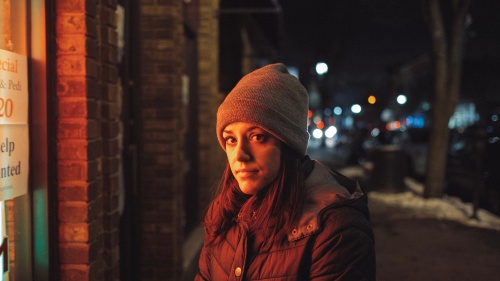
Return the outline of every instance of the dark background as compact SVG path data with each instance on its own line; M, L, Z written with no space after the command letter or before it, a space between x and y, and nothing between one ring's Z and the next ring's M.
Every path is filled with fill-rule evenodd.
M332 95L332 103L347 104L357 102L369 93L383 95L387 93L387 73L393 69L422 55L432 55L429 31L423 16L421 0L398 1L394 0L345 0L339 1L317 0L304 1L296 0L281 0L280 4L283 10L282 60L288 65L298 66L302 70L301 79L307 85L308 76L304 69L312 71L315 63L319 61L326 62L329 66L327 81L328 95ZM500 1L492 0L472 1L466 40L464 59L464 76L476 75L476 80L490 80L490 87L498 87L496 81L500 74ZM450 7L443 6L446 21L450 20ZM468 81L468 76L463 79Z

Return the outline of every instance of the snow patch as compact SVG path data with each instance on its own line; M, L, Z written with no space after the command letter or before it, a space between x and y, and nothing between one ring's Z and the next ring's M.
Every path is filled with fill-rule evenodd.
M404 192L392 193L373 191L368 192L369 204L370 208L374 213L379 212L389 213L392 218L429 218L456 221L469 226L486 228L500 231L500 218L494 214L483 209L476 210L476 218L472 218L473 210L473 204L462 202L459 198L451 196L445 195L441 198L426 198L422 197L424 185L410 178L406 178L405 183L407 190ZM364 169L356 167L349 167L339 171L345 175L352 178L364 178Z

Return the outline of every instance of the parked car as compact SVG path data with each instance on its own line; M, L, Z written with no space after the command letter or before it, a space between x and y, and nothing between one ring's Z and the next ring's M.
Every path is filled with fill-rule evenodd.
M453 130L450 137L446 170L446 185L444 190L446 194L459 197L465 202L473 202L477 197L477 206L500 215L500 121L490 124L476 125L468 127L463 130ZM424 183L426 174L426 164L428 153L428 145L430 134L430 128L410 128L404 131L383 132L386 138L390 136L388 143L398 145L405 152L406 158L407 175ZM371 150L377 147L370 146ZM375 143L371 141L364 144Z

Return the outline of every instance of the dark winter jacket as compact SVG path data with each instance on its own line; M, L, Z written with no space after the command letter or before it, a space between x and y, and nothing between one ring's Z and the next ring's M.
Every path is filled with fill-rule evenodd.
M299 226L288 235L288 241L284 244L265 247L264 238L258 233L249 236L242 224L237 224L231 228L223 242L213 247L203 247L199 262L200 271L195 280L223 281L228 280L270 280L274 281L295 280L301 281L312 280L375 280L375 260L373 231L369 223L369 214L367 206L367 198L357 183L315 161L314 168L306 180L307 197Z

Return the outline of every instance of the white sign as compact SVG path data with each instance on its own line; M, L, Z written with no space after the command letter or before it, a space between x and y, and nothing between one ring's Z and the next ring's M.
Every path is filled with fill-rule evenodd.
M28 86L27 57L22 55L0 49L0 125L7 124L27 124L28 112Z
M29 136L28 125L0 125L0 201L8 200L27 193L28 181L29 155Z
M27 59L28 57L0 49L0 201L8 200L27 193L28 185L29 151L28 102L28 82Z

